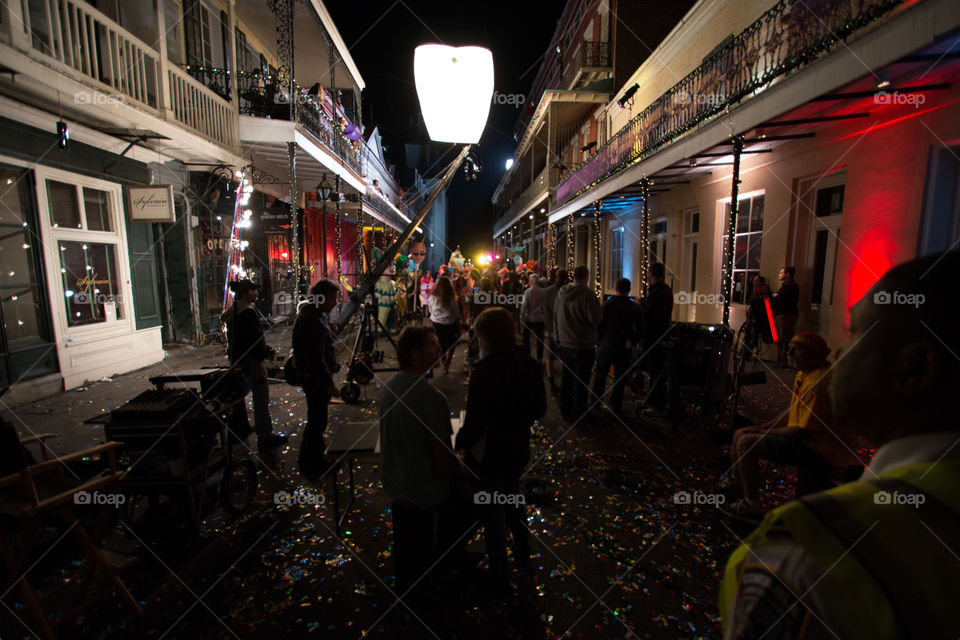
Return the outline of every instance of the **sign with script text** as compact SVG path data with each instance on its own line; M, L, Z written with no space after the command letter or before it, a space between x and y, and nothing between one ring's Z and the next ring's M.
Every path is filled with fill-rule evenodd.
M145 222L175 222L175 213L173 195L173 190L171 185L160 186L140 187L128 187L129 209L131 220Z

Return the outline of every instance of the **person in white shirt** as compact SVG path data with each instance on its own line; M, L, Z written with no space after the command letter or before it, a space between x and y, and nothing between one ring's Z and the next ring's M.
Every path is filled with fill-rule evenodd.
M448 374L455 347L460 334L460 311L455 292L449 277L439 277L434 288L428 298L428 304L430 319L440 341L444 374Z

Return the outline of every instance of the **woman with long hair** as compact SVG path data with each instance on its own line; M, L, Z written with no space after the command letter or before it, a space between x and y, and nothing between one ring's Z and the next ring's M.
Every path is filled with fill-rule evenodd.
M448 374L456 342L459 337L460 325L460 311L453 285L448 277L439 277L428 299L430 319L434 327L440 342L442 351L443 373Z
M546 410L546 396L541 365L517 345L516 326L511 312L500 307L485 310L477 318L474 328L479 340L481 358L470 376L465 421L457 435L455 449L464 451L468 466L475 471L478 478L478 490L502 497L481 507L491 571L497 589L505 588L507 580L506 525L511 529L516 561L525 568L530 566L530 551L525 516L525 501L519 489L521 473L530 460L530 428L534 421L543 416Z

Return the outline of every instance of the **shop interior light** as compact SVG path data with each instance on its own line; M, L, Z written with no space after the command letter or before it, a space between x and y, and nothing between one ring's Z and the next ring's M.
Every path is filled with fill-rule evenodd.
M416 48L414 58L415 83L423 117L431 139L437 142L478 143L488 117L493 94L494 78L493 56L490 50L474 46L458 47L436 44L425 44Z

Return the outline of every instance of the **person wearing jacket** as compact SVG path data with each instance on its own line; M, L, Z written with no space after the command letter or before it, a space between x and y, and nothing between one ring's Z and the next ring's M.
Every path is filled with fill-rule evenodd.
M559 388L555 381L555 377L559 372L558 361L560 357L559 347L556 343L556 331L554 311L556 298L560 289L569 282L568 272L564 269L560 269L556 272L553 284L545 289L543 301L545 328L545 345L546 353L545 368L551 391L555 397L559 392Z
M525 502L519 488L521 473L530 460L530 430L533 422L546 413L546 398L541 365L516 345L516 327L511 313L504 308L492 308L482 312L475 322L482 357L471 374L468 390L465 421L456 438L455 449L464 451L469 466L478 477L475 502L481 506L491 571L497 586L502 589L507 581L506 525L512 532L517 561L522 566L529 566L530 558Z
M563 287L557 295L554 312L557 333L556 338L564 365L560 401L562 418L570 422L576 422L588 412L589 383L595 357L595 346L597 342L597 327L600 317L600 306L594 291L587 286L589 272L585 266L578 266L574 271L573 282Z
M544 290L539 284L539 275L532 273L528 280L529 285L523 294L521 305L520 315L523 326L523 340L524 348L529 355L530 347L530 334L533 333L537 342L536 346L537 360L542 362L544 349Z
M616 294L601 305L601 320L598 328L599 342L597 353L597 362L593 384L594 396L603 399L609 370L612 366L614 370L614 381L608 405L613 412L619 414L621 411L627 376L630 366L633 345L637 343L637 338L640 333L640 307L630 297L631 281L622 277L615 285Z
M725 638L732 640L764 637L788 640L960 638L960 618L956 612L960 590L955 571L960 540L960 435L953 398L960 383L960 337L954 324L960 308L953 286L960 269L960 251L925 256L891 268L850 310L849 342L833 363L830 393L833 414L841 427L848 427L878 448L860 480L789 502L768 513L762 523L731 556L724 575L719 600Z
M231 415L230 429L235 437L244 438L250 431L245 396L252 391L258 450L267 451L284 444L288 439L286 435L273 433L269 407L269 393L265 360L274 356L276 352L266 344L259 317L254 305L258 297L260 285L248 279L242 279L229 283L235 299L233 305L222 314L221 319L227 326L228 346L228 357L232 368L240 369L244 402Z
M335 341L327 315L337 302L338 286L334 281L323 279L313 284L310 289L308 299L300 303L292 337L294 363L301 381L307 404L307 420L300 446L298 466L302 475L312 480L320 479L331 467L325 456L325 443L323 435L328 423L328 411L330 399L340 395L332 377L339 369L335 354Z

